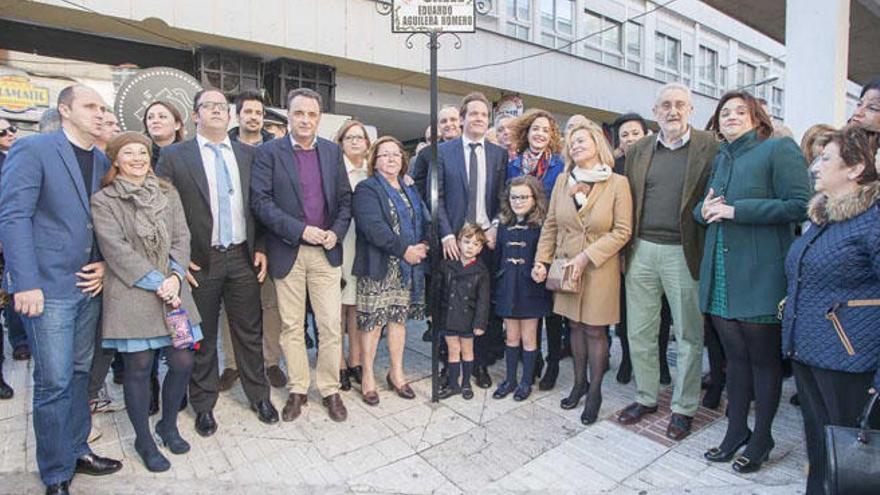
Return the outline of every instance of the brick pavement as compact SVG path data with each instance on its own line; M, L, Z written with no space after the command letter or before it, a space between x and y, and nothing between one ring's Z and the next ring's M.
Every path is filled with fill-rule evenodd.
M93 446L97 453L124 459L123 472L106 478L76 477L71 491L76 494L203 494L232 493L236 495L288 493L510 493L713 494L803 494L805 457L798 409L788 403L794 384L787 380L774 432L777 445L764 469L750 476L736 475L728 465L704 462L701 453L721 440L726 425L718 413L704 411L704 427L680 443L650 439L613 421L613 414L633 400L634 385L620 385L613 379L620 347L613 345L612 371L605 377L600 421L586 428L579 421L581 410L564 411L557 406L572 385L571 360L564 360L557 389L547 392L536 391L527 401L493 400L490 391L477 390L473 401L456 398L437 404L430 403L429 347L420 341L423 324L411 324L408 335L405 371L418 397L408 402L380 388L381 405L375 409L362 404L358 391L343 393L350 419L341 425L330 421L313 391L301 418L294 422L268 426L258 422L249 408L239 385L221 396L216 412L220 430L212 438L200 438L194 431L192 410L180 414L180 431L193 445L192 451L182 456L167 454L172 463L171 471L154 475L144 469L133 448L133 432L124 411L95 416L95 423L104 434ZM14 400L0 402L0 495L43 493L36 471L31 414L30 365L7 358L3 371L16 392ZM377 376L381 378L389 364L384 350L377 359ZM271 397L279 410L284 404L286 392L275 389ZM109 394L121 402L122 388L108 383ZM496 382L503 370L500 362L492 371Z

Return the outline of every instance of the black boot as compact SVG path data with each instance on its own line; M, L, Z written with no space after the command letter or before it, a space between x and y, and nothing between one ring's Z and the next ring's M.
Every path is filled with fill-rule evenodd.
M159 408L160 386L159 381L157 376L151 376L151 397L148 412L149 416L153 416L159 412Z
M347 368L341 368L339 371L339 375L340 389L344 391L350 391L352 386L350 378L349 373Z
M559 360L550 360L548 357L546 370L539 384L539 390L545 391L553 389L557 380L559 371Z

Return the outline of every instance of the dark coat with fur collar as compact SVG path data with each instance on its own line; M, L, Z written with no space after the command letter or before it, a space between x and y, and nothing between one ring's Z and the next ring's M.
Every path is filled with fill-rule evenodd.
M788 282L783 324L783 353L804 364L821 368L854 373L875 372L874 386L880 389L880 306L842 307L836 312L843 330L840 336L826 315L832 306L854 300L880 299L880 182L860 186L856 193L832 200L821 193L812 199L808 211L812 226L791 247L786 260L786 273ZM847 353L847 345L852 346L853 354Z

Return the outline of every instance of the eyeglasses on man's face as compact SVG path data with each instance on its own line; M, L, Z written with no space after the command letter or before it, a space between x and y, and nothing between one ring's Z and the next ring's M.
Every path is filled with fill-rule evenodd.
M199 107L208 111L220 110L223 111L228 111L229 107L229 104L225 102L215 102L207 101L199 104Z

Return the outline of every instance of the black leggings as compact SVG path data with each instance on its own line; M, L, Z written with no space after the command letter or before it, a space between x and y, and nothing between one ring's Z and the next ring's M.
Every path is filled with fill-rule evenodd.
M125 368L123 389L127 412L137 437L135 442L145 448L155 447L149 426L150 382L151 371L157 353L153 349L144 351L122 354ZM193 351L186 349L178 349L168 346L162 350L167 357L168 369L162 387L162 425L165 430L176 429L178 411L189 381L193 364Z
M755 401L755 420L754 431L743 455L750 459L757 460L770 448L772 423L778 408L782 384L781 329L780 324L760 324L722 318L713 315L710 319L720 338L727 361L727 372L726 383L728 402L728 430L721 445L722 449L730 449L748 435L748 416L752 396Z

